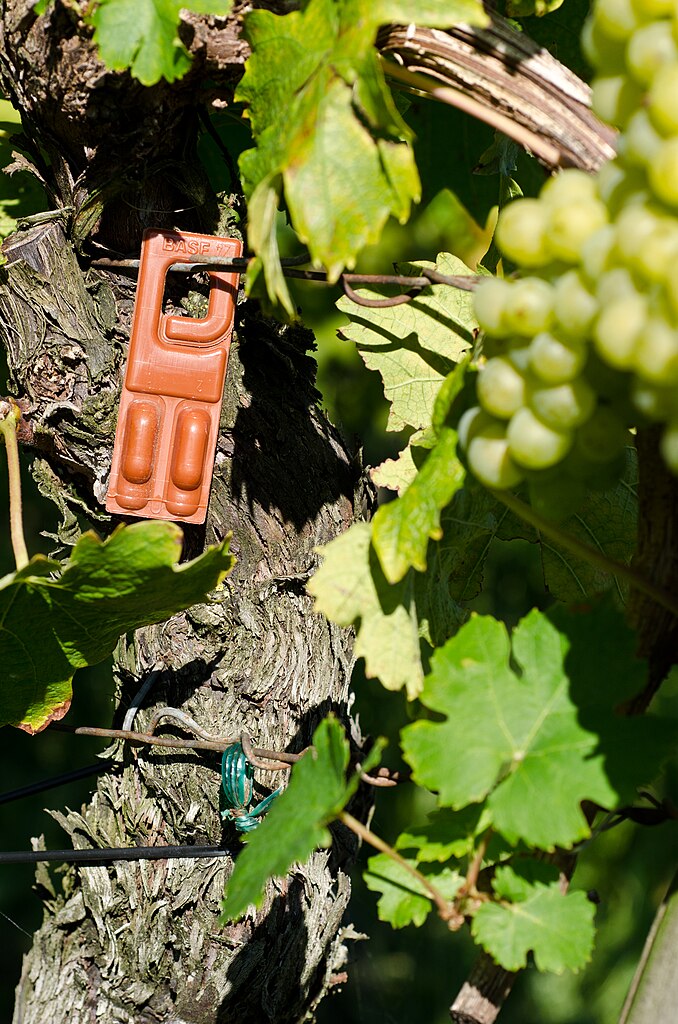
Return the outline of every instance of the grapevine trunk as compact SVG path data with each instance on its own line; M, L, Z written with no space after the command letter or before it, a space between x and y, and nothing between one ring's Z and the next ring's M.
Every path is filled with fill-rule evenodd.
M1 85L22 111L28 146L56 212L8 240L0 285L0 332L7 349L12 393L22 400L24 444L35 452L34 473L41 488L64 512L63 541L72 543L79 529L75 511L94 517L105 534L112 526L102 511L136 283L129 273L93 269L92 257L138 254L142 230L151 226L228 233L230 229L195 157L198 96L204 74L235 80L244 56L236 18L222 25L184 83L145 90L126 75L110 75L99 62L85 27L60 3L38 18L30 0L7 0L0 20ZM252 304L241 303L232 347L208 522L186 530L185 558L232 531L237 566L213 600L122 640L116 655L116 726L150 670L158 669L158 678L135 724L143 727L154 706L180 706L214 735L250 734L267 748L299 750L307 744L315 726L331 709L348 722L351 636L314 614L304 586L316 563L315 548L346 528L360 509L360 473L340 438L318 411L309 331L271 323ZM346 957L342 920L351 889L344 869L356 846L346 831L339 829L331 852L318 852L283 883L271 885L263 910L238 925L218 926L219 904L232 861L159 861L37 872L46 913L22 968L14 1019L16 1023L106 1020L110 1024L304 1021L333 982ZM118 748L119 770L103 775L83 811L56 815L76 847L227 843L236 853L239 841L220 821L217 756L189 757ZM177 307L187 289L178 284L170 297ZM193 43L203 31L196 19Z

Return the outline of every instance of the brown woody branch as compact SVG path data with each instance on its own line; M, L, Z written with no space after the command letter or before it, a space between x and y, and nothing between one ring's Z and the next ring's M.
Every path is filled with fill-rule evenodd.
M550 168L573 166L592 172L614 156L614 130L604 124L590 111L590 88L544 49L496 14L492 14L489 27L482 29L461 25L447 31L417 27L388 26L380 31L378 39L386 73L409 89L422 92L438 100L458 106L508 135L531 151Z

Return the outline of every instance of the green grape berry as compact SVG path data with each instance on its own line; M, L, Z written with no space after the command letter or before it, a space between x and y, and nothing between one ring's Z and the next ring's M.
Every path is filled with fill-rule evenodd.
M648 166L654 158L662 142L662 138L652 123L646 110L640 108L628 120L625 131L618 141L617 148L618 152L625 162L634 166L644 168Z
M580 260L582 247L586 241L608 222L606 206L596 198L573 203L569 206L563 205L552 210L546 237L546 243L554 257L567 262L576 263Z
M571 431L562 431L551 428L544 423L526 406L517 411L510 421L507 430L507 435L510 454L514 461L527 469L546 469L560 462L572 447L573 437Z
M457 427L457 434L459 447L466 452L472 438L482 430L497 422L493 418L479 406L474 406L464 411L460 418Z
M678 332L664 318L657 316L650 316L639 333L634 350L634 364L636 372L641 379L658 385L667 384L678 384Z
M638 28L631 37L627 46L626 57L627 67L639 85L646 87L651 84L659 68L674 63L678 57L678 50L668 21L661 20L650 22Z
M611 39L621 41L628 39L641 23L642 16L633 5L630 0L597 0L594 12L594 17L601 31Z
M500 337L504 336L506 332L504 326L504 313L512 285L500 278L492 277L481 281L475 291L474 298L474 304L475 314L481 330L489 334Z
M573 269L559 276L554 286L554 310L559 332L571 338L582 339L588 335L592 324L598 312L598 302L585 285L579 272Z
M582 424L591 416L596 404L596 395L584 378L580 377L575 380L557 385L530 388L529 401L530 407L542 422L556 430L566 431Z
M514 487L521 483L524 478L522 470L516 465L510 454L505 425L495 422L480 429L470 440L467 451L468 463L473 473L481 483L488 487L502 490Z
M658 217L654 210L643 204L634 204L625 208L620 214L615 223L615 252L627 266L632 266L636 258L639 246L652 235L658 225Z
M602 30L597 20L593 18L588 18L583 27L581 40L583 52L592 67L599 69L604 68L611 72L615 71L622 72L625 66L626 46L626 39L617 40L612 38Z
M583 244L581 254L581 266L587 282L591 287L595 287L596 283L602 274L609 270L612 265L612 260L616 242L616 232L613 224L608 224L590 236Z
M582 202L594 201L598 198L595 178L591 175L577 169L566 169L548 179L541 190L540 199L551 208L566 207Z
M533 339L530 345L530 369L543 383L555 385L571 381L579 375L585 364L587 356L587 349L584 343L578 340L565 341L548 332L542 332Z
M657 197L669 206L678 207L678 137L674 136L663 141L648 168L648 177L651 188Z
M625 370L633 368L635 358L635 350L638 338L645 325L647 316L647 301L634 290L626 297L614 297L604 307L596 322L594 329L594 343L598 352L607 363L616 369Z
M635 256L632 263L635 269L651 282L664 282L669 268L674 265L678 256L678 225L673 219L665 218L657 222L653 231L639 242Z
M532 337L540 331L547 330L553 320L553 288L545 281L531 276L511 283L505 306L504 321L509 330L516 334L527 337Z
M616 127L623 128L640 105L642 94L640 87L623 74L600 76L595 79L592 86L592 107L601 119Z
M510 260L526 268L538 268L547 265L551 258L546 243L546 235L549 219L547 207L537 199L521 199L508 204L500 213L495 234L496 243L502 253Z
M504 357L496 357L489 360L478 374L476 389L479 402L485 411L501 419L508 419L525 403L526 391L526 382L524 376Z
M667 136L675 134L678 130L678 104L676 100L678 93L678 63L669 63L659 68L656 72L647 97L647 107L650 119L659 132Z

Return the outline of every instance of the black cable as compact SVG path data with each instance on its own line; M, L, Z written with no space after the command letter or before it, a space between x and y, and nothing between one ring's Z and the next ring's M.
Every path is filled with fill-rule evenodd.
M78 863L87 865L112 863L118 861L220 858L228 856L234 857L236 851L217 846L183 846L161 846L114 848L103 848L72 850L50 850L0 851L0 864L19 863Z
M109 759L104 759L94 764L17 789L0 794L0 805L45 791L110 769L114 762Z

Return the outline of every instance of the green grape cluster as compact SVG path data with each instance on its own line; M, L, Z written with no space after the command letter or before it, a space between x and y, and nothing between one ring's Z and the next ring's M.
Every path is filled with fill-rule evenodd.
M477 405L464 414L459 425L460 442L473 472L487 487L511 488L527 480L533 505L563 514L578 504L587 488L611 485L621 469L629 428L654 422L663 424L662 453L669 467L678 474L678 0L597 0L583 34L584 49L596 70L592 103L600 116L620 129L616 158L592 176L570 169L547 181L538 198L515 200L500 213L495 236L499 250L519 271L509 279L489 278L476 289L476 317L485 336L477 378Z

